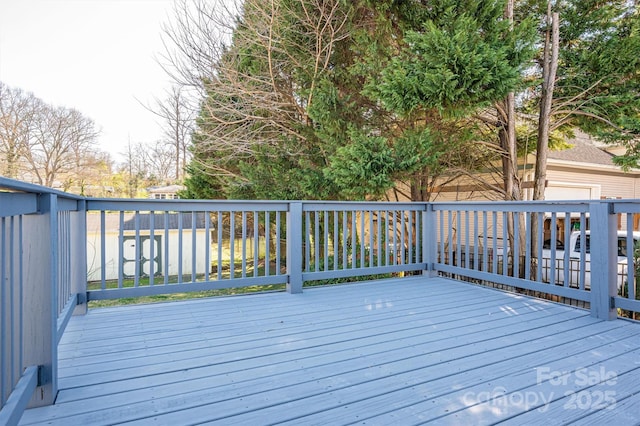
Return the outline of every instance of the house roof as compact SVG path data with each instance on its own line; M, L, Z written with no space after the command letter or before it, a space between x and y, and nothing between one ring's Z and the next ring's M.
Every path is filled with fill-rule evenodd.
M573 146L569 149L559 150L550 150L548 155L550 159L582 163L587 163L610 166L615 166L613 159L614 155L609 153L598 147L593 139L584 133L576 133L576 137L566 142Z

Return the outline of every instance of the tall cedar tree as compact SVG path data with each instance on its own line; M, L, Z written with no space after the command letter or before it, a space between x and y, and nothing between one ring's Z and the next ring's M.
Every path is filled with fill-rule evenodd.
M305 198L350 199L381 198L403 180L411 190L404 195L414 200L428 200L430 178L452 168L473 168L485 161L484 154L471 143L479 137L464 117L509 93L519 80L521 64L527 60L526 25L512 32L503 17L504 2L442 1L433 3L405 2L280 0L268 6L256 1L247 1L230 45L219 60L213 77L205 84L207 91L193 144L195 159L187 185L191 196L212 195L248 198ZM317 32L319 28L331 28L330 32Z

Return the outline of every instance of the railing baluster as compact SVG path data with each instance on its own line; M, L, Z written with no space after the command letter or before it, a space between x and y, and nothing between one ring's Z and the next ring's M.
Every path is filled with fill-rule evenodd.
M498 226L497 213L494 209L492 212L492 227L493 259L493 263L491 273L498 273L498 248L497 244L498 234ZM503 247L502 252L503 250L502 256L504 260L506 253L506 247Z
M140 269L141 268L140 264L142 260L142 249L140 241L140 211L135 211L134 221L135 227L135 243L134 250L135 248L134 257L134 286L135 288L139 287Z
M18 353L18 362L16 367L20 369L25 365L23 358L24 326L24 310L21 304L19 306L18 344L16 350ZM22 250L19 255L18 268L18 275L19 295L18 295L20 303L24 300L24 259L23 259ZM23 227L23 217L21 214L18 220L18 239L20 246L24 240Z
M62 258L60 259L61 279L60 284L61 289L60 293L62 297L60 297L60 305L57 314L61 313L69 298L70 294L70 276L69 272L70 248L70 231L68 219L69 219L69 211L60 212L61 217L60 218L62 222L62 229L61 236L63 241Z
M564 287L571 287L571 279L573 275L573 263L571 260L571 255L571 212L564 212L564 248L565 246L564 255ZM553 239L551 243L555 250L557 245Z
M389 234L391 229L389 215L389 210L385 210L385 262L385 266L389 266L390 264L389 260L390 258L390 236Z
M61 311L62 301L64 297L64 254L66 247L64 228L64 219L63 221L64 212L58 212L58 213L55 219L58 232L57 236L56 247L59 255L58 260L58 266L57 270L58 276L58 285L56 313L57 314Z
M391 226L393 243L392 244L392 259L393 257L392 265L396 265L398 262L398 233L396 215L397 212L395 210L391 210Z
M247 239L247 212L243 211L241 215L241 222L242 220L241 229L242 242L241 247L241 277L246 279L247 259L247 243L246 245Z
M356 219L358 223L358 227L356 233L359 244L359 262L354 260L354 267L364 267L365 263L365 224L364 211L359 209L356 213Z
M403 212L403 216L405 216L406 224L405 232L406 236L406 248L402 249L405 255L405 264L413 264L413 246L415 243L413 239L413 231L415 225L413 221L413 212L410 210L406 210L408 211Z
M446 237L445 236L445 210L438 210L439 220L439 239L440 247L438 255L439 255L439 263L445 264L449 263L446 258L445 246L446 248L445 241Z
M320 268L320 225L319 212L314 212L313 216L314 220L314 252L315 264L314 269L317 273Z
M281 236L280 232L281 224L280 218L281 216L281 212L275 212L275 216L276 220L275 229L276 234L275 237L276 257L275 266L276 267L275 271L275 275L281 275L280 271L281 269Z
M407 247L405 227L406 226L405 221L405 211L399 211L400 221L400 264L405 264L406 262L405 247Z
M324 225L323 236L324 252L323 256L324 256L323 262L325 267L323 268L325 272L329 270L329 212L326 210L323 211Z
M483 227L483 237L482 242L483 250L483 254L482 271L487 272L488 268L488 256L489 258L488 251L488 221L487 212L483 211L482 217ZM495 250L493 254L495 258Z
M454 241L453 213L450 209L446 211L447 217L447 229L448 229L446 241L447 241L448 258L446 263L453 266L455 265L453 253Z
M356 232L357 227L356 222L356 211L352 209L351 214L351 243L352 241L351 248L351 268L354 269L356 268L357 258L357 251L356 238L357 230Z
M103 209L100 212L100 242L101 274L101 289L104 290L106 289L106 213Z
M149 268L149 285L154 287L155 269L155 260L156 256L155 249L155 211L151 210L149 213Z
M164 233L164 251L165 255L164 270L163 284L168 286L169 280L169 259L171 259L170 255L170 239L169 216L169 212L165 211L163 215Z
M119 211L119 242L118 246L119 250L118 269L118 288L121 289L123 288L124 271L124 258L125 260L124 253L124 211Z
M633 213L626 213L626 227L627 233L625 241L626 245L627 271L627 298L631 300L636 300L635 270L634 259L635 243L633 233ZM622 287L624 290L624 281ZM620 256L622 253L619 253Z
M502 274L506 276L508 275L509 256L513 257L512 249L509 245L508 230L508 225L507 212L503 211L501 216L502 218L502 232L503 248L504 246L503 253L503 265Z
M513 241L514 241L512 261L513 263L513 277L519 277L520 253L520 225L519 227L520 216L518 212L512 212L513 230Z
M557 240L556 216L556 212L552 212L551 215L550 243L551 241L550 249L550 253L549 278L552 285L556 284L556 270L557 272L556 263L556 256L555 243ZM564 269L566 269L568 265L564 265ZM539 241L542 245L543 240ZM582 241L582 245L586 242Z
M258 276L258 270L260 259L260 247L259 249L260 241L260 233L258 212L253 211L253 271L253 276L256 277ZM269 266L265 261L264 265L266 270Z
M377 209L376 223L377 227L377 231L376 233L377 237L376 242L377 264L378 267L382 266L381 251L382 237L382 229L381 222L382 220L381 215L381 211Z
M10 345L6 343L7 333L7 328L11 327L11 323L5 323L5 313L9 310L7 305L9 302L6 297L7 287L11 283L4 279L7 275L7 240L6 217L0 218L1 227L0 236L0 240L2 256L0 260L0 350L0 372L3 376L0 376L0 402L4 403L6 401L10 391L9 387L14 383L12 379L8 386L5 375L8 370L7 363L7 348ZM8 253L13 252L13 247L9 247Z
M217 211L217 271L217 280L222 280L222 261L223 239L223 211Z
M267 277L271 274L271 254L270 250L271 246L271 218L268 211L264 213L264 276ZM256 252L259 246L256 244ZM256 271L258 269L256 266ZM256 224L256 228L258 227Z
M531 227L532 223L530 215L526 215L525 218L525 261L523 266L524 268L524 279L527 280L531 279L531 245L532 231Z
M183 212L177 212L178 228L178 255L177 259L178 269L177 284L183 284L183 263L184 259L183 252L184 254L183 237Z
M348 261L348 237L349 239L348 232L348 213L346 210L342 212L342 224L343 228L342 247L342 270L347 269Z
M15 247L17 247L15 235L16 217L12 215L9 219L9 246L10 250L9 255L8 275L4 269L0 276L3 281L7 278L10 291L9 300L10 307L9 318L9 326L10 358L11 383L16 383L21 373L19 370L21 366L16 361L16 352L21 350L21 345L17 345L16 332L15 325L17 322L15 317L16 313L16 308L20 311L21 298L17 300L15 292L16 282L15 275L16 253ZM0 324L0 333L3 333L4 328ZM2 245L3 249L6 247L3 241ZM5 309L0 309L0 312L5 312ZM0 350L0 354L5 353ZM4 222L2 225L4 231ZM3 397L0 401L4 401ZM3 261L5 257L3 254Z
M198 213L199 212L193 211L191 213L191 224L192 222L191 233L192 240L191 249L191 283L196 282L197 264L197 231L196 233Z
M423 233L423 222L422 218L425 211L421 211L415 210L415 230L416 228L415 235L415 252L414 263L423 263L423 259L422 246L423 240L421 237Z
M211 237L211 212L205 210L204 214L205 226L205 232L204 247L205 253L204 276L204 282L210 282L211 260L211 248L212 244Z
M235 278L235 218L236 212L231 210L230 215L230 273L229 278Z
M368 209L367 214L369 218L368 224L369 234L369 248L368 252L369 260L369 267L373 267L374 263L374 240L373 217L373 211Z
M537 252L538 265L536 269L537 270L537 274L536 281L542 281L542 269L547 267L544 263L545 259L543 259L543 252L544 230L544 212L538 212L537 215L537 230L536 230L538 234L537 239L538 243Z
M334 230L333 241L333 260L334 264L333 267L333 271L338 270L339 262L339 255L340 251L339 242L340 239L339 234L339 212L336 210L334 210L333 215L333 222L334 220L333 226Z
M315 267L314 269L317 273L320 269L320 263L321 265L320 255L322 252L320 245L322 242L320 235L320 212L313 212L313 251L315 262Z
M304 212L304 248L305 246L304 253L304 270L309 271L311 267L311 213L307 212Z
M461 224L461 220L462 212L458 211L456 215L456 249L455 266L462 266L461 252L462 240Z
M468 270L470 266L470 258L469 254L470 252L469 248L470 244L470 237L469 232L470 234L469 225L469 212L467 209L465 212L464 223L465 233L464 258L465 256L464 267Z
M479 247L478 230L479 226L478 221L478 211L474 209L473 214L473 242L474 240L473 249L473 263L472 268L479 271L479 261L478 263L479 255Z

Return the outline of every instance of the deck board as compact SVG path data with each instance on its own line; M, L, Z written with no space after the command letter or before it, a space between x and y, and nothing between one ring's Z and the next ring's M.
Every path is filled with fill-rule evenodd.
M417 424L437 420L439 424L492 424L503 420L510 424L558 424L569 422L595 424L614 419L617 425L636 424L640 418L640 324L622 320L606 322L589 317L589 311L440 278L419 277L305 290L302 294L275 293L90 310L86 316L72 318L60 344L59 394L55 405L25 411L21 424L192 424L209 423L232 424ZM616 408L597 407L567 408L571 392L595 398L607 391L612 392ZM579 383L580 372L616 374L615 383ZM569 378L563 386L538 378L539 368L566 373ZM538 395L538 400L519 403L518 397Z

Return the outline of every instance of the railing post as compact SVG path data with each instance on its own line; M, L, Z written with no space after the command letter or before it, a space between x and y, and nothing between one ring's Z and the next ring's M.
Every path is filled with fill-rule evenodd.
M617 292L617 221L611 210L613 205L607 202L600 201L590 203L590 246L591 272L591 299L590 304L591 316L605 320L612 320L617 318L617 313L612 302Z
M303 284L302 273L303 244L302 225L303 210L301 202L290 202L287 214L287 222L286 226L287 232L287 259L286 259L288 279L287 286L287 292L292 293L301 293Z
M86 200L78 200L78 210L72 213L71 218L71 260L73 264L71 271L71 294L77 294L78 299L76 308L74 310L74 315L83 315L87 313L87 230L86 207Z
M37 388L30 401L29 407L48 405L53 404L57 391L57 282L58 278L57 245L57 196L53 194L42 194L39 198L39 214L24 216L22 248L23 252L24 306L23 366L41 366Z
M429 277L433 277L437 276L437 271L435 270L435 266L437 259L437 215L432 203L427 203L423 212L423 233L422 237L424 262L426 263L426 268L423 272L423 274Z

